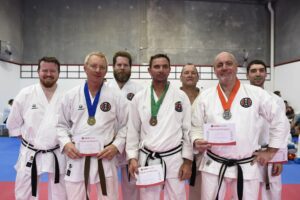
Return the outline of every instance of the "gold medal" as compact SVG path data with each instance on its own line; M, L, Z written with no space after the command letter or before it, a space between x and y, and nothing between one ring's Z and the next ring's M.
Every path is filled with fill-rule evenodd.
M155 116L153 116L151 117L149 122L151 126L155 126L157 123L157 117Z
M91 126L95 124L96 122L96 121L95 117L89 117L87 121L87 123Z

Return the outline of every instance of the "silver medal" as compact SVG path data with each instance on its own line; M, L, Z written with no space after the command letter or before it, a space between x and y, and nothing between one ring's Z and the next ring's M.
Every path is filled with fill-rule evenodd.
M231 110L225 110L223 113L223 117L225 120L229 120L232 116L231 112L229 111Z

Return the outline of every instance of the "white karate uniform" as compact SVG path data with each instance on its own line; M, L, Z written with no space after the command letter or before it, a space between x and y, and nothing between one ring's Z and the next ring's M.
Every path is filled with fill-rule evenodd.
M216 87L211 88L201 92L196 108L192 116L192 141L201 137L204 123L234 123L236 131L236 145L232 146L214 146L210 149L213 153L228 159L239 159L251 157L254 151L260 148L258 141L259 138L260 128L257 122L261 116L270 123L270 131L269 146L275 148L279 148L286 145L286 140L289 127L289 124L284 113L280 112L279 106L267 92L258 87L240 83L240 87L232 103L230 110L232 117L228 120L223 119L223 109ZM199 168L202 172L202 182L207 181L207 176L212 176L217 177L209 184L202 184L202 199L213 199L216 197L218 182L217 180L221 164L213 160L206 155L203 158ZM248 164L241 164L244 178L244 192L243 199L257 199L259 184L259 171L257 162L254 165ZM237 166L232 167L228 167L224 177L224 182L228 182L232 187L236 186L237 178ZM225 195L226 188L223 182L219 195L221 197ZM233 194L237 199L237 193L235 192Z
M120 167L121 171L121 184L122 194L123 200L138 200L139 198L139 191L136 186L134 180L129 181L129 176L127 168L127 164L126 155L125 151L121 154L117 154L118 166ZM121 92L122 95L130 101L131 101L135 94L139 91L143 89L139 84L129 79L124 85L121 89L114 78L108 82L108 86Z
M7 126L9 130L10 136L14 136L16 137L20 136L33 146L33 148L41 150L46 150L54 148L58 143L56 136L56 127L58 119L58 111L61 100L61 93L58 86L49 103L40 84L36 84L22 89L15 99L12 108L11 112L7 121ZM16 181L15 194L17 200L22 199L37 199L31 196L31 170L32 160L35 153L36 152L21 144L19 157L15 168L17 172ZM48 199L66 199L66 195L64 181L61 177L59 184L54 184L54 171L55 162L53 154L50 152L48 153L40 153L36 155L37 171L38 176L45 172L49 173L49 181L48 190L53 192L48 194ZM53 152L56 154L59 164L60 176L63 176L65 165L65 159L64 155L60 153L59 148Z
M149 123L151 116L151 93L150 86L135 95L130 104L128 126L126 151L128 160L133 158L138 159L141 166L145 166L146 154L138 150L144 147L154 152L164 152L172 149L178 146L182 143L182 151L178 153L163 158L166 164L166 178L164 190L165 199L180 200L186 199L185 186L185 182L178 180L179 170L184 158L191 160L193 159L192 145L190 140L191 112L191 106L188 98L184 92L174 87L170 84L169 88L161 105L157 117L157 122L156 126L151 126ZM141 199L148 200L159 199L162 186L151 186L153 187L143 188L140 191ZM160 163L159 159L155 159L154 161L150 160L149 165ZM154 99L158 99L154 91Z
M126 127L128 112L128 103L120 93L108 87L107 83L104 83L101 89L100 96L95 115L96 122L94 126L87 125L88 113L84 92L84 84L78 86L69 91L65 94L59 114L58 129L58 138L61 145L61 151L66 143L72 142L71 138L82 136L96 136L100 138L104 145L111 143L116 146L119 152L122 153L125 147ZM82 158L74 160L67 157L67 163L65 179L66 181L68 198L73 199L81 199L81 197L85 197L85 190L77 191L76 197L74 194L74 189L80 187L84 187L84 166L85 158ZM118 182L116 168L116 158L111 159L113 160L102 159L106 180L107 192L107 196L102 196L102 191L98 191L98 199L110 199L114 200L118 198ZM95 157L91 157L89 183L92 184L99 183L98 168L98 159ZM117 122L119 129L118 133L115 134L114 124ZM90 95L92 102L94 98Z
M260 171L261 175L260 179L260 183L262 194L262 200L270 200L268 199L276 200L280 200L281 198L282 185L281 182L281 175L276 176L272 176L272 164L268 164L268 173L270 189L268 191L266 188L266 179L265 181L266 175L266 169L264 166L260 166ZM258 123L260 123L261 127L260 131L261 131L259 139L259 144L263 146L268 144L269 138L269 131L270 127L267 121L261 117ZM269 93L280 108L282 113L285 113L285 105L283 100L279 97L273 93L269 92L267 93ZM282 148L286 148L286 145L281 147Z
M196 175L195 182L194 186L189 186L189 200L200 200L201 194L201 171L198 170L203 156L203 153L195 152L193 152L197 155L194 155L196 159L196 168L197 170ZM192 105L192 113L195 110L196 106L197 99L199 98L200 94L199 92L199 94L194 101ZM203 140L203 135L201 135L201 136Z

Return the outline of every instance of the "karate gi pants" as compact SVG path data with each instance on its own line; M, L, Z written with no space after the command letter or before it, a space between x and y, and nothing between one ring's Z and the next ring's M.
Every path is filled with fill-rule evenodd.
M17 171L15 186L15 196L16 200L35 200L39 199L38 196L38 191L37 193L37 197L32 196L31 181L31 175L22 171ZM56 184L54 184L54 177L55 179L54 173L48 173L48 200L66 200L67 198L66 190L65 186L64 175L60 175L60 182ZM37 188L38 190L39 188L39 183ZM38 176L38 181L40 177L41 176Z
M201 172L199 171L196 172L196 176L195 185L193 186L189 186L189 200L200 200L201 194Z
M212 200L216 198L218 187L218 175L216 175L204 172L201 172L202 179L202 183L201 188L201 199L204 200ZM258 199L259 189L259 181L260 180L257 179L253 180L244 180L243 187L243 200L253 200ZM227 178L224 177L219 193L219 199L225 199L225 195L227 187L230 187L232 192L232 200L238 200L237 191L237 179Z
M282 185L281 180L281 176L277 176L279 177L272 177L276 179L271 182L270 183L270 189L268 190L266 190L266 184L263 182L260 183L262 189L261 190L262 200L281 200Z
M100 182L95 183L96 185L97 195L97 199L100 200L117 200L119 199L118 182L117 172L117 168L114 168L113 172L113 176L110 177L106 177L106 182L107 196L104 196L101 189ZM86 192L85 186L84 181L79 182L75 182L65 181L68 200L85 200L86 198L86 193L87 192L89 196L90 192L90 185L88 185L88 189Z
M164 200L184 200L186 199L185 182L186 181L181 181L177 178L168 178L170 179L166 179L163 192L164 192ZM162 190L162 185L157 185L159 186L154 186L140 189L140 194L141 200L159 200L160 198L160 194Z
M129 183L128 178L128 174L126 165L122 165L121 167L120 165L121 173L121 184L122 194L123 200L139 200L139 190L136 186L135 181L132 180L134 178L130 177L131 179L131 180Z

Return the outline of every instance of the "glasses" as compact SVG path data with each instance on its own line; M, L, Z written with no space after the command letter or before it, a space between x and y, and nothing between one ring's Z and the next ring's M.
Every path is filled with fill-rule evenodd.
M99 65L88 65L90 69L92 69L94 71L106 71L107 70L107 66Z

